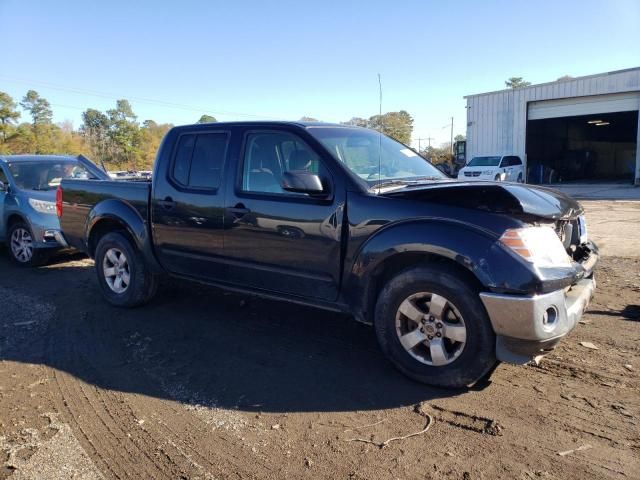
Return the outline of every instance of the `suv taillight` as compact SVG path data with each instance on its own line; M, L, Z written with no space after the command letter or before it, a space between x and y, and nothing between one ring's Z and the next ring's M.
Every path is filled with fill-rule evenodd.
M56 193L56 211L58 218L61 218L62 216L63 211L62 196L63 191L61 186L58 186Z

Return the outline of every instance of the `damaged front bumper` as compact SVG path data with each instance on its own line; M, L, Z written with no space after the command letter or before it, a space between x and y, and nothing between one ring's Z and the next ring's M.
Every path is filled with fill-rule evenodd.
M486 293L481 293L480 297L486 309L497 337L496 344L496 355L499 361L521 364L549 351L576 326L590 302L594 294L596 283L593 274L588 278L583 278L569 288L538 295L526 296Z

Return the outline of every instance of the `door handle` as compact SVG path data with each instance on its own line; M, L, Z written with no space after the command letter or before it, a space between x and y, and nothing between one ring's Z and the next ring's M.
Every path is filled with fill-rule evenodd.
M165 199L163 200L158 201L158 203L163 209L167 210L171 210L175 207L176 203L171 197L165 197Z
M227 209L228 212L237 217L240 217L247 214L251 212L251 210L247 208L241 203L240 203L232 207Z

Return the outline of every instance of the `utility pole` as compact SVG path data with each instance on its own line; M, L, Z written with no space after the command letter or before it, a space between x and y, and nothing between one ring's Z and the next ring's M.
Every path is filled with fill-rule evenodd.
M452 157L454 153L453 136L453 127L454 117L451 117L451 141L451 153Z
M418 150L420 153L421 149L421 141L423 140L427 140L429 148L431 147L431 140L435 140L434 139L433 137L423 137L421 138L417 138L418 142Z

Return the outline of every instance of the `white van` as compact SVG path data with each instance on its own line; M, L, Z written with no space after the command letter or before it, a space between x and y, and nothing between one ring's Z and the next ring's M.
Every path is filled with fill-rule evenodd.
M458 179L468 181L480 180L507 181L520 183L524 182L524 167L521 159L517 156L476 156L464 167L458 172Z

